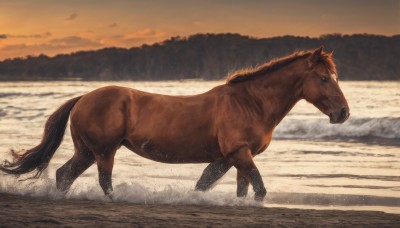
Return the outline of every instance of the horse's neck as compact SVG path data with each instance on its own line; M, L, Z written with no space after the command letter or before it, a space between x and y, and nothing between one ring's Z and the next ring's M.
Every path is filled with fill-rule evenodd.
M250 82L247 88L253 99L257 99L260 106L263 110L264 120L268 122L272 121L272 124L276 126L287 114L302 97L302 75L297 74L274 72L269 75L262 76Z

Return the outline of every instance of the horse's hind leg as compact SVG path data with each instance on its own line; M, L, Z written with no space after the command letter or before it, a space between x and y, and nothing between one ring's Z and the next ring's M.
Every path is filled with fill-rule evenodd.
M196 185L195 190L205 191L209 189L214 185L216 181L220 179L232 166L227 160L221 159L211 163L206 167Z
M249 180L238 171L237 174L237 197L246 197L248 193L248 188L250 183Z
M105 195L110 195L110 192L111 194L113 190L112 183L112 173L114 161L114 157L115 155L116 149L107 153L99 155L96 155L96 159L98 168L99 179L99 183Z
M77 177L81 174L94 163L94 156L92 152L79 140L72 134L72 136L75 148L75 153L73 157L66 163L60 168L56 171L56 175L57 189L64 192L68 191L70 187Z

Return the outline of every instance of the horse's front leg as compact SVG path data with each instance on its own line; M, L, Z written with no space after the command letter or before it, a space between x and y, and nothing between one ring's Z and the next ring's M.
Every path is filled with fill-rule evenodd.
M255 200L259 201L263 200L267 192L265 187L261 176L257 168L254 163L252 154L249 148L243 147L235 152L229 157L230 161L237 169L241 176L246 179L252 184L255 195ZM242 184L240 184L242 186L240 193L243 193L246 186L245 182ZM238 183L238 189L239 191L239 181Z
M201 176L196 185L195 190L205 191L210 189L215 183L218 180L233 166L228 161L224 159L220 159L213 162L208 165L204 170Z

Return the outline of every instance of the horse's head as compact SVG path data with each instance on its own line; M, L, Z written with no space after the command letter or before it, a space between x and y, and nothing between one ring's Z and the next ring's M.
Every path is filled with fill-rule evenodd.
M329 116L330 120L330 123L342 123L346 121L350 114L347 102L338 84L338 78L335 65L332 58L332 53L327 53L323 52L322 47L313 51L308 59L308 69L303 86L303 97L309 102L316 106L320 111Z

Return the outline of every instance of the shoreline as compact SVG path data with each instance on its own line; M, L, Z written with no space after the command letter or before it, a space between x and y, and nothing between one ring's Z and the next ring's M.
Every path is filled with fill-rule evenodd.
M270 207L272 208L241 206L188 205L154 204L136 204L121 202L109 202L65 199L59 200L54 200L46 198L23 196L0 193L0 207L0 223L2 227L11 227L32 226L36 227L51 226L70 226L74 227L87 226L124 226L139 227L148 226L155 227L178 226L205 227L223 227L228 226L232 227L255 226L336 226L390 226L394 227L400 225L400 214L391 214L383 212L367 211L316 210L312 209L293 209Z

